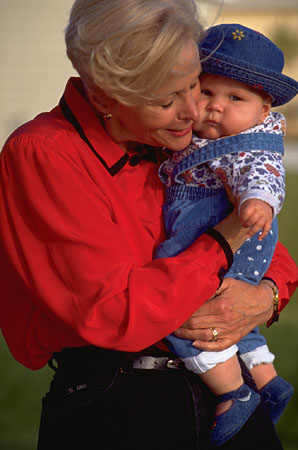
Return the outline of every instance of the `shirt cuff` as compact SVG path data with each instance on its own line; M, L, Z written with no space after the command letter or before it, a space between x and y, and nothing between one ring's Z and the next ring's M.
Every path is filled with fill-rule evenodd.
M207 230L204 234L206 234L214 238L219 244L222 248L226 256L228 267L227 271L232 265L233 263L233 253L230 246L226 240L221 233L220 233L216 230L212 228Z

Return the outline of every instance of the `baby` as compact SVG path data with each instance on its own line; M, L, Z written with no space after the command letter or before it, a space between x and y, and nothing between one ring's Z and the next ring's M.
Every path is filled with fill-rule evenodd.
M282 161L285 120L281 113L271 112L271 106L278 106L289 102L298 92L298 83L282 73L284 59L282 51L263 35L238 24L222 24L209 29L200 46L202 60L201 95L198 106L199 116L193 127L194 133L191 145L183 151L174 153L160 166L160 178L167 187L167 196L163 211L168 239L159 246L156 257L166 257L173 256L185 249L201 234L216 224L232 211L233 206L229 200L233 197L239 200L239 215L244 227L249 227L249 238L238 251L226 276L256 284L262 279L270 263L278 237L277 221L275 217L280 211L284 198L284 170ZM218 402L215 413L215 420L211 430L211 442L216 445L222 445L239 431L259 404L261 396L269 408L272 420L275 424L293 394L293 387L277 375L273 364L274 356L269 350L264 337L255 329L238 343L221 352L203 352L194 347L190 341L171 335L166 338L171 350L184 361L187 368L197 373L217 397ZM244 384L238 359L236 355L237 350L250 371L256 383L259 393ZM217 329L211 329L213 339L217 338Z

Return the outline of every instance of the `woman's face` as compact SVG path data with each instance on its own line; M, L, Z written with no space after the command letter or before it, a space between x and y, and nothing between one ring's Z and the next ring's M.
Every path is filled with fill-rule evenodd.
M190 56L183 58L183 62L181 62L174 67L174 70L189 74L180 76L170 75L166 81L158 91L158 95L161 100L152 105L136 106L127 106L117 103L112 110L112 119L105 122L107 131L114 141L125 150L128 148L129 143L133 142L146 144L159 147L166 147L172 150L177 151L184 149L190 142L192 134L192 126L198 115L197 103L200 97L200 86L198 78L201 70L199 62L193 71L189 72L190 63L193 63L194 52L192 46L192 51L188 50Z

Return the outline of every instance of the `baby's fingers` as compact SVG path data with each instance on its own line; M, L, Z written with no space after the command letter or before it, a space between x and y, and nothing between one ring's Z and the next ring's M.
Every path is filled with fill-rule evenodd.
M261 233L258 237L258 240L261 241L267 236L270 230L271 226L271 221L267 221L264 226Z
M266 234L268 234L270 227L269 227L268 231L266 227L266 231L265 228L265 226L266 222L261 218L249 226L248 236L252 237L255 234L261 231L262 229L262 233L260 236L262 241L262 239L266 236L262 236L264 229ZM247 226L247 222L246 224L243 226Z

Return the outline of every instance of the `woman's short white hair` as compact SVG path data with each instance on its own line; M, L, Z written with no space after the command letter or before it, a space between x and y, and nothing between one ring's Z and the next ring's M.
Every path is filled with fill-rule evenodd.
M152 101L158 89L170 73L182 50L191 41L195 47L192 70L198 62L199 57L197 49L197 44L203 33L202 27L196 18L196 6L194 0L75 0L72 8L68 25L65 32L67 54L75 68L87 86L88 90L95 95L102 91L110 97L115 99L124 104L131 105Z

